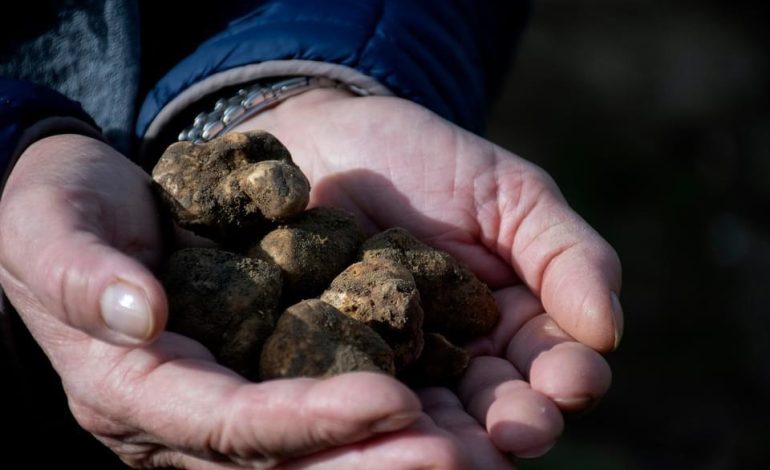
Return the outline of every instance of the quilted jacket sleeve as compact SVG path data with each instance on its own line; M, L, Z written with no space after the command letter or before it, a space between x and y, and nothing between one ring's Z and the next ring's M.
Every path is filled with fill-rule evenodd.
M63 130L74 130L87 134L96 134L98 128L91 118L78 103L71 100L51 89L22 80L0 77L0 175L4 175L17 156L16 153L23 149L25 140L33 141L47 134ZM30 133L36 133L33 138Z
M138 137L143 138L162 122L168 122L169 116L222 87L269 76L315 73L348 82L373 93L392 94L420 103L442 116L475 132L482 131L488 105L506 68L512 48L528 15L529 1L525 0L369 0L271 0L261 2L253 11L233 22L222 32L205 42L167 74L149 94L141 110L137 128Z

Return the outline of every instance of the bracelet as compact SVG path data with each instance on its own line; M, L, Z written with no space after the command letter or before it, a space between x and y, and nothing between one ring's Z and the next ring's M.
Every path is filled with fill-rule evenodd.
M196 143L206 142L226 132L250 117L288 98L312 89L345 87L358 94L366 94L363 90L323 77L312 77L305 76L285 79L269 84L259 83L238 90L233 97L219 99L210 113L202 112L196 116L192 125L178 134L178 141L190 141Z

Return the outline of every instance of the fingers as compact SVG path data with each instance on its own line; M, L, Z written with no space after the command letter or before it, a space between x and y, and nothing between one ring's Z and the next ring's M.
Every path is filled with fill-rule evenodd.
M523 285L499 290L494 294L502 313L501 318L492 333L469 344L467 348L471 355L478 356L490 355L507 357L516 369L523 372L533 389L549 397L564 411L579 411L587 408L599 400L607 391L611 382L611 371L606 361L595 351L576 341L566 333L547 315L542 313L543 309L538 300Z
M265 464L359 441L375 435L394 431L408 426L420 416L420 403L410 390L394 379L383 374L367 373L346 374L323 380L301 379L271 381L257 384L249 382L214 363L198 359L173 359L157 364L153 362L174 357L163 349L173 348L180 336L165 333L151 348L130 350L118 365L106 370L107 378L99 382L109 387L100 390L101 397L93 398L106 406L120 404L118 408L101 411L144 431L150 441L163 443L166 447L197 456L212 455L226 456L234 461Z
M439 427L448 431L462 444L463 451L471 463L471 468L509 469L514 468L509 458L504 455L491 441L486 431L479 422L467 413L457 396L448 389L444 388L429 388L419 392L424 411Z
M544 454L554 445L564 426L563 419L556 405L541 393L531 389L518 372L508 361L496 357L482 356L473 359L458 388L458 394L469 413L484 425L492 441L499 450L512 453L521 457L536 457Z
M500 223L497 249L504 258L509 259L519 276L541 300L546 310L564 330L577 340L601 352L615 350L622 336L623 326L622 310L618 298L620 287L621 267L615 251L587 223L568 207L552 180L541 170L528 163L509 158L502 159L497 170Z
M4 285L13 303L34 302L44 306L49 320L57 320L105 341L120 345L137 345L154 339L164 329L167 311L165 295L159 283L143 263L157 262L161 249L161 241L147 175L104 143L82 136L61 135L43 139L29 147L21 157L8 180L0 205L0 225L4 229L0 241L0 266Z
M73 227L66 217L67 208L56 202L42 201L34 204L25 204L20 207L35 207L39 209L39 218L22 217L8 224L8 217L13 217L13 211L6 211L2 226L9 227L0 245L3 266L14 280L15 287L8 289L13 301L12 291L28 290L30 295L42 304L47 314L66 324L110 343L121 345L136 345L152 340L164 329L167 316L167 306L165 294L159 282L141 262L108 245L95 234Z
M575 341L568 335L546 314L542 314L527 322L516 334L511 341L507 350L506 356L519 370L528 371L531 387L551 398L564 411L576 411L585 409L594 403L605 394L611 383L611 371L605 359L595 351L582 344Z
M538 204L523 221L513 249L515 259L521 260L520 267L524 277L535 292L539 292L542 303L548 313L568 332L576 339L597 350L604 352L616 349L622 336L623 320L617 294L620 288L620 265L614 250L567 206L551 201Z
M345 470L370 469L374 470L407 469L452 469L485 468L472 466L468 461L456 439L449 433L441 429L424 414L421 419L407 429L363 442L318 453L308 457L291 461L277 467L283 470L312 468L316 470Z
M488 334L471 342L465 349L473 356L483 355L502 356L505 352L511 340L514 336L525 323L537 315L543 312L543 307L525 286L521 285L497 290L494 294L495 300L501 312L501 317L494 329Z
M153 456L152 468L179 468L189 470L236 470L246 468L255 468L250 466L245 467L238 464L226 462L225 463L215 462L190 455L181 453L177 451L168 450L164 450Z

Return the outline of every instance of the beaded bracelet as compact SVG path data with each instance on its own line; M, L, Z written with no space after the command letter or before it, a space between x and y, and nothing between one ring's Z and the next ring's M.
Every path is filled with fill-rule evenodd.
M206 142L226 132L250 117L288 98L313 89L324 88L346 88L357 94L366 94L363 90L323 77L315 77L304 76L285 79L266 84L262 82L240 89L233 97L219 99L210 113L202 112L196 116L192 125L178 134L178 141L189 141L197 143Z

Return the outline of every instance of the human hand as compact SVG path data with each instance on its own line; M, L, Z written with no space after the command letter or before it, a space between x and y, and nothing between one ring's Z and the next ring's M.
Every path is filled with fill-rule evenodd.
M610 384L611 371L599 352L615 350L623 332L623 317L617 297L620 287L620 264L613 249L568 206L550 177L538 167L442 119L416 104L390 97L355 97L338 90L315 90L293 98L241 124L236 130L264 129L279 137L312 183L311 205L334 205L352 210L371 232L402 225L424 241L449 252L468 264L494 291L503 317L493 332L467 346L475 357L456 391L436 387L420 392L426 413L458 443L468 444L462 452L478 466L502 462L498 450L522 456L538 456L549 450L564 427L560 411L584 410L603 396Z
M404 438L384 433L408 426L419 419L420 403L413 393L395 380L380 374L349 374L327 380L296 379L254 384L216 364L210 353L197 342L163 330L167 310L164 292L150 270L162 256L161 234L147 174L99 140L77 135L61 135L42 139L28 148L13 169L0 200L0 284L60 376L76 421L130 465L139 467L174 466L202 469L266 466L380 435L383 443ZM429 423L406 446L411 453L384 458L377 452L368 455L389 468L407 468L417 462L452 462L460 460L442 433ZM320 454L313 458L320 463L337 456Z

